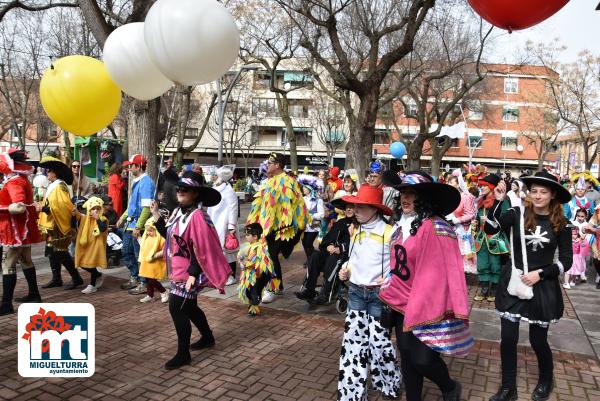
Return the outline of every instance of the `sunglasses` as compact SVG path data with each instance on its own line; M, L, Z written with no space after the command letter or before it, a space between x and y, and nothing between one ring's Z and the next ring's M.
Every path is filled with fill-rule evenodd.
M75 168L80 168L80 165L73 165L70 167Z
M186 187L176 187L176 192L179 193L186 193L190 191L190 189Z

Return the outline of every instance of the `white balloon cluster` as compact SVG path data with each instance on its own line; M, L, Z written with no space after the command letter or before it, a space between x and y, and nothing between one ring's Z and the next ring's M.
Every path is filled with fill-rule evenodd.
M239 31L232 16L224 6L215 0L158 0L150 9L144 23L131 23L120 27L111 33L104 46L103 60L110 75L125 93L139 100L149 100L159 96L168 90L173 84L192 85L204 84L215 80L228 71L235 61L239 50Z

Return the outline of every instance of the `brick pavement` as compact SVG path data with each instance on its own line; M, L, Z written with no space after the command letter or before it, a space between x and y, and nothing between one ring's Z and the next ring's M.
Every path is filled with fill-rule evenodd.
M0 366L0 399L23 400L246 400L335 400L337 365L343 323L337 318L264 308L264 316L253 319L246 317L245 306L225 300L200 296L200 304L206 313L217 339L216 348L194 353L192 365L176 371L165 371L161 366L175 351L175 335L166 306L160 303L140 304L137 297L128 295L118 289L119 279L107 276L104 289L95 294L86 296L77 291L65 291L61 289L43 290L42 294L46 302L91 302L95 305L97 322L96 375L86 379L24 379L17 374L16 315L0 318L0 347L2 358ZM464 384L463 400L486 401L499 385L499 345L493 342L477 341L473 351L467 358L447 358L452 375ZM563 401L586 400L600 401L600 366L595 359L565 352L555 352L557 388L551 399ZM528 400L536 381L537 369L534 355L529 348L519 348L519 388L522 400ZM441 401L438 391L427 382L423 400ZM16 293L23 291L25 282L21 279ZM369 400L379 400L378 394L370 394ZM39 282L44 282L49 276L44 273Z

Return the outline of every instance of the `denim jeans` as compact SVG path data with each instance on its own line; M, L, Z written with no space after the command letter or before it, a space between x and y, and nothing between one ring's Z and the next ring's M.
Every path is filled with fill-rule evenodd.
M122 260L129 270L132 279L138 279L139 267L138 259L140 250L140 245L137 239L133 235L133 231L129 230L125 230L123 234Z
M378 297L379 291L379 287L367 288L350 283L348 291L348 309L358 311L367 311L367 314L375 318L379 318L381 316L382 308L382 303Z

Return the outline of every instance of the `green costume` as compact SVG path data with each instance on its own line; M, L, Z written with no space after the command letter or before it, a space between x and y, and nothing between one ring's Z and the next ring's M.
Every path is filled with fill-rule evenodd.
M489 235L484 232L484 226L482 218L485 216L487 221L488 209L482 207L478 209L476 218L477 224L477 230L474 237L475 247L477 254L477 267L480 283L482 287L487 283L497 284L499 282L501 269L501 255L509 253L509 242L505 233L501 231L493 235ZM501 214L510 208L509 202L505 200L500 204Z

